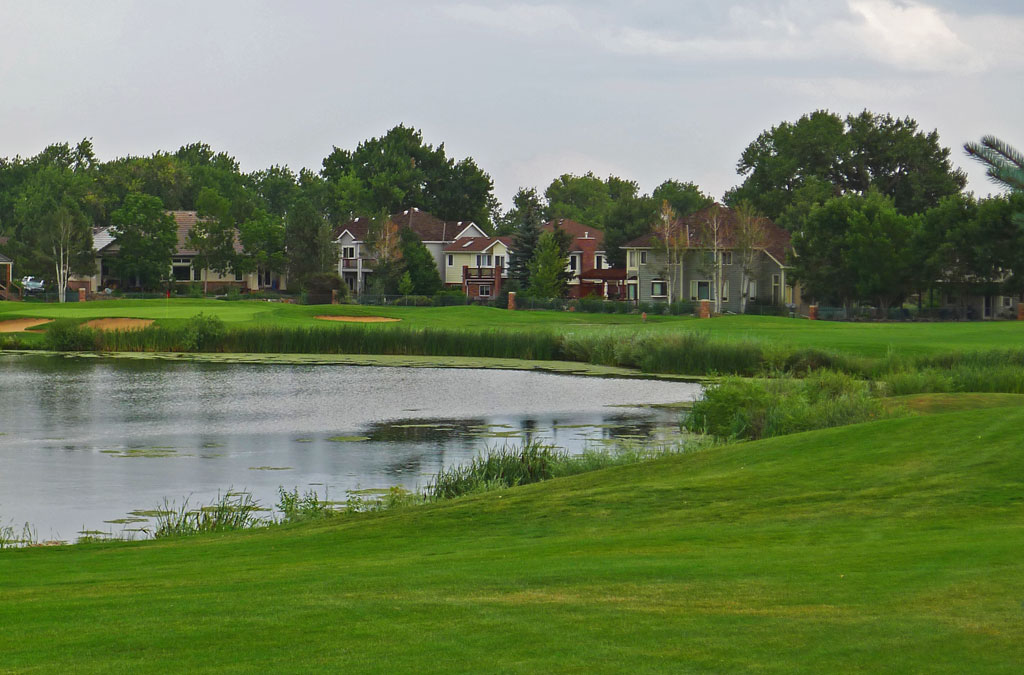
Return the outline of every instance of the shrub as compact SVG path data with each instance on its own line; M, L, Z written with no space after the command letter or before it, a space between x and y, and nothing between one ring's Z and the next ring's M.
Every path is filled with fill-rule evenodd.
M181 348L185 351L210 351L218 347L225 336L226 330L224 322L218 317L201 313L190 318L185 327L181 342Z

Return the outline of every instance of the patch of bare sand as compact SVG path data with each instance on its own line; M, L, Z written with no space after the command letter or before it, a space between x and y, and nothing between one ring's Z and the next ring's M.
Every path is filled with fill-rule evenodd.
M53 319L37 318L30 318L28 319L15 319L0 321L0 333L5 333L24 332L31 328L45 324L50 323Z
M355 316L333 315L319 315L314 318L323 320L360 323L372 323L397 322L402 319L377 316Z
M123 331L140 330L149 326L153 323L153 320L146 319L126 318L105 318L88 321L84 325L98 330L111 331Z

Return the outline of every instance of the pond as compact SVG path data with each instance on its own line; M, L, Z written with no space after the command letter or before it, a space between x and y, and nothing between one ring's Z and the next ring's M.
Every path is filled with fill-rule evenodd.
M142 536L151 526L151 511L170 501L198 506L208 504L229 489L249 492L266 507L276 504L279 486L315 491L334 500L344 500L349 491L401 486L411 490L423 488L440 468L465 462L487 448L539 439L573 452L618 438L670 439L678 434L679 411L648 406L692 400L701 392L699 384L557 375L529 371L345 366L244 365L12 355L0 355L0 526L31 523L40 539L74 541L84 532L104 532L121 536Z

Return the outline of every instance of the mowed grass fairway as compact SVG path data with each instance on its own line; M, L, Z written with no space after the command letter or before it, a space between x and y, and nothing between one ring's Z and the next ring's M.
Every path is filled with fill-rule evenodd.
M226 301L191 299L162 300L117 300L61 304L0 302L0 320L31 317L68 318L83 321L97 318L122 317L153 319L158 325L180 323L200 312L219 316L229 327L270 326L350 326L354 324L317 320L317 314L338 314L399 318L400 323L378 324L390 327L459 329L472 330L541 330L557 332L619 332L624 336L642 333L701 331L713 337L728 340L753 340L795 348L802 347L880 358L891 351L909 356L965 351L1017 348L1024 346L1024 322L1009 321L989 322L908 323L832 322L773 317L727 316L702 321L691 317L649 316L644 323L638 315L545 311L508 311L503 309L473 306L434 308L354 305L304 306L252 301ZM376 330L377 324L363 324L366 330Z
M0 551L0 671L277 672L356 670L360 672L663 672L756 670L770 672L1019 672L1024 654L1024 468L1020 457L1024 407L1006 407L884 421L729 446L421 507L254 532L139 543Z

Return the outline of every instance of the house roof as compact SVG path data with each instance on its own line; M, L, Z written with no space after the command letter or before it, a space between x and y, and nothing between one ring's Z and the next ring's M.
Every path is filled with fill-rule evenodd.
M4 254L0 253L0 263L12 263L13 261L9 258L4 255Z
M512 251L513 238L508 236L502 236L498 237L463 237L446 246L444 250L447 253L472 252L480 252L488 250L499 242L505 245L508 250Z
M100 252L112 245L115 240L115 237L109 228L100 228L93 232L93 248L96 252ZM113 251L116 247L112 247Z
M389 216L390 220L400 227L407 227L411 229L425 242L449 242L453 241L470 226L476 226L470 221L445 221L417 208L411 208ZM334 233L336 239L340 237L347 229L357 241L365 241L371 220L367 218L357 218L335 228Z
M580 223L570 219L559 219L549 221L542 226L541 230L550 232L554 230L556 225L572 236L573 240L570 246L570 252L581 252L583 249L577 240L594 240L594 248L591 250L602 250L604 233L600 229Z
M201 219L196 211L170 211L171 214L175 221L177 228L177 242L176 255L197 255L198 252L187 245L187 238L189 233ZM236 253L242 253L243 249L236 229L233 246Z
M686 248L701 249L708 248L705 233L706 225L713 206L682 218L678 219L673 224L672 232L682 234L686 242ZM756 248L763 249L779 262L784 263L791 249L790 234L767 218L761 218L764 229L764 239ZM735 211L723 206L718 206L721 225L720 247L725 249L736 248L737 219ZM624 244L622 248L651 248L662 245L663 237L653 232Z

